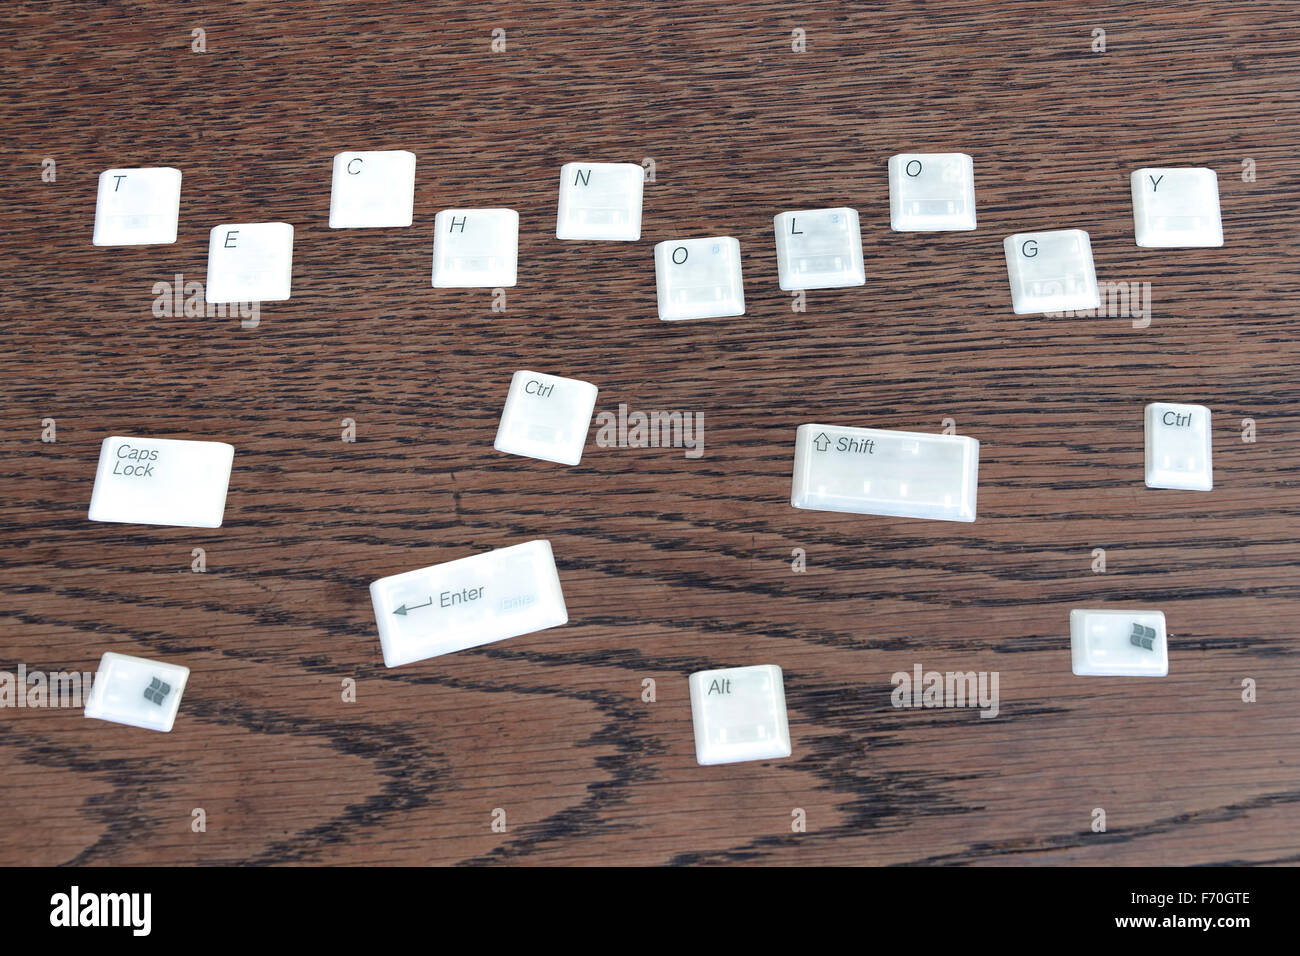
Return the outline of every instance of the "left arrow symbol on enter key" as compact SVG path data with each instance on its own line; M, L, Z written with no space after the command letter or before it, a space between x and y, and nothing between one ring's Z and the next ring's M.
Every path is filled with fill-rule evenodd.
M432 605L432 597L430 596L429 600L423 604L407 605L405 603L394 610L394 614L405 616L409 611Z

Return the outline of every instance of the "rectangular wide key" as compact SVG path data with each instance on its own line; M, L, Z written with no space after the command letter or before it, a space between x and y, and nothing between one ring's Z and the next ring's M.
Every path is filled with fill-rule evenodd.
M810 424L800 426L797 432L791 506L804 509L970 522L975 520L979 441L969 437Z
M386 667L393 667L565 624L568 617L549 540L537 540L379 579L369 585Z
M222 524L234 449L230 444L217 442L113 436L103 440L88 516L90 521L215 528Z

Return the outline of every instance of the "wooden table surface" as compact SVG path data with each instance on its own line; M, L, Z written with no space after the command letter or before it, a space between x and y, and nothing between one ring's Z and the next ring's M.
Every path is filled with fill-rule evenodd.
M0 710L0 862L8 864L749 863L1184 864L1300 861L1299 487L1300 30L1292 2L1101 4L1076 14L1050 3L751 4L80 3L7 5L0 28L3 105L0 596L4 670L92 670L107 649L185 664L193 671L172 734L83 719L79 709ZM536 538L552 541L571 619L567 626L391 670L384 668L367 589L372 579ZM981 442L978 521L963 524L793 510L789 498L795 429L805 421L938 432L945 418ZM573 469L495 452L491 444L510 378L521 367L595 382L598 408L702 412L706 450L596 447ZM227 441L237 448L223 527L210 530L89 523L86 515L101 439L114 434ZM208 230L217 223L277 220L295 225L292 300L265 304L255 330L231 319L154 316L154 283L205 279ZM1086 228L1102 281L1150 282L1151 321L1013 315L1001 242L1012 231ZM794 751L790 759L701 768L694 757L687 674L748 663L783 667ZM777 284L772 215L839 204L861 211L866 287L810 292L802 314ZM1128 173L1143 165L1209 166L1219 174L1226 245L1211 249L1139 249L1134 242ZM663 323L656 316L652 245L661 239L730 234L741 241L747 312L738 318ZM507 206L520 212L519 282L496 313L490 291L430 288L433 215L448 207ZM555 241L558 167L568 160L640 162L653 159L640 243ZM891 233L886 159L898 151L964 151L974 156L979 226L973 233ZM1162 608L1170 628L1170 676L1161 680L1073 677L1067 632L1071 607ZM107 167L155 165L184 171L179 236L174 246L92 247L96 178ZM418 155L414 224L410 229L329 230L330 157L355 149L409 149ZM1143 404L1154 400L1207 404L1213 410L1214 491L1152 492L1143 485ZM1001 711L895 709L891 674L924 670L998 672Z

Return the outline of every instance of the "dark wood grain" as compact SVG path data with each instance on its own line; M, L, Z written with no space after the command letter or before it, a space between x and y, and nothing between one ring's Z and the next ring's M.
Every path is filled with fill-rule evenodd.
M92 670L105 649L171 660L193 669L175 731L167 736L82 718L79 710L0 710L0 863L1295 863L1300 857L1299 377L1300 31L1292 2L1057 5L1047 3L788 4L743 4L78 3L6 5L0 29L2 276L0 580L4 668ZM383 667L366 587L374 578L538 537L553 541L571 619L567 626L389 671ZM795 427L813 421L937 432L946 416L982 443L978 521L971 525L795 511L788 500ZM707 453L595 447L572 469L495 453L491 443L512 372L522 367L586 379L600 386L599 407L703 412ZM224 527L204 530L90 524L85 518L100 441L114 433L222 440L237 448ZM261 325L152 316L153 282L204 277L210 226L273 218L296 226L292 300L263 306ZM1101 279L1151 282L1153 321L1012 315L1000 240L1016 230L1086 228ZM703 768L694 759L686 675L699 668L753 663L783 667L795 750L790 760ZM433 214L449 206L511 206L521 213L519 280L500 315L486 292L429 288ZM810 293L804 314L777 287L771 216L834 204L861 211L867 286ZM1208 165L1219 173L1226 243L1220 250L1135 247L1127 174L1141 165ZM558 166L573 159L641 162L655 159L640 243L560 243L553 238ZM663 238L727 234L741 241L748 314L682 324L656 320L652 245ZM1172 632L1166 680L1080 679L1069 671L1068 610L1127 603L1163 608ZM891 233L885 160L894 152L945 150L974 156L980 228L972 233ZM90 241L98 173L131 165L174 165L184 171L180 236L172 247L94 248ZM418 154L415 225L407 230L329 230L330 157L349 148L406 148ZM1214 411L1215 491L1161 494L1142 485L1142 406L1151 399L1205 403ZM892 708L890 674L914 666L1000 672L1001 714ZM206 29L208 53L190 52L191 28ZM494 27L507 30L507 53L488 51ZM791 549L807 549L808 572L791 572ZM189 571L194 547L207 549L208 572ZM1108 832L1090 832L1093 808L1107 809ZM57 160L57 183L41 183L42 158ZM358 422L355 444L339 441L342 418ZM1090 571L1093 548L1107 549L1107 573ZM1242 418L1257 421L1258 442L1240 441ZM1258 703L1241 702L1245 677L1258 681ZM792 809L807 811L807 833L791 833ZM358 680L357 703L340 700L343 679ZM1106 53L1089 50L1095 27L1107 30ZM492 832L493 808L506 809L508 832ZM207 811L207 832L190 832L195 807Z

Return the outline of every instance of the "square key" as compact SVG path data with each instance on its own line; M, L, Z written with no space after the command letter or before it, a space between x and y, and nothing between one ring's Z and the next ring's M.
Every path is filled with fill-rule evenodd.
M334 155L329 228L357 228L408 227L412 224L416 158L414 153L403 150L384 151L355 151L341 152Z
M513 287L516 283L518 240L518 213L511 209L451 209L438 212L435 218L435 237L433 255L432 286L438 288L486 288Z
M633 241L640 239L643 194L644 172L641 166L627 163L567 163L561 169L557 217L556 238L563 240L606 240Z
M775 215L774 220L780 288L785 291L859 286L865 284L862 245L857 211L846 207L830 209L791 211Z
M1004 239L1004 252L1007 262L1014 313L1021 314L1096 310L1099 306L1098 288L1088 234L1081 229L1062 230L1015 234Z
M1216 172L1207 168L1142 168L1131 173L1131 186L1134 212L1136 243L1139 247L1217 247L1223 245L1220 205Z
M1152 403L1145 406L1145 484L1152 488L1212 491L1212 447L1210 411L1206 406L1168 403Z
M88 515L90 521L190 527L217 528L222 524L234 449L229 443L119 436L112 436L103 440Z
M116 246L146 244L168 244L176 242L182 174L180 170L169 167L109 169L99 176L93 239L95 246Z
M565 624L569 620L549 540L540 539L382 578L371 583L370 590L385 666L393 667Z
M1164 614L1160 611L1142 610L1105 610L1073 609L1070 614L1072 673L1082 676L1166 676L1168 672L1168 655Z
M892 156L889 161L891 227L893 231L944 231L975 230L976 220L972 158L965 153L909 153Z
M188 667L107 651L102 657L84 711L84 716L164 732L172 730L189 673Z
M294 229L291 224L280 222L225 224L214 227L210 234L207 281L205 298L208 303L245 303L288 300L290 296Z
M792 753L781 669L771 664L695 672L689 676L689 683L697 761L701 765L709 765L789 757Z
M744 304L739 243L733 236L662 241L654 247L659 318L666 321L744 315Z
M573 466L579 464L586 441L597 393L597 387L584 381L523 370L514 373L494 444L497 451Z

